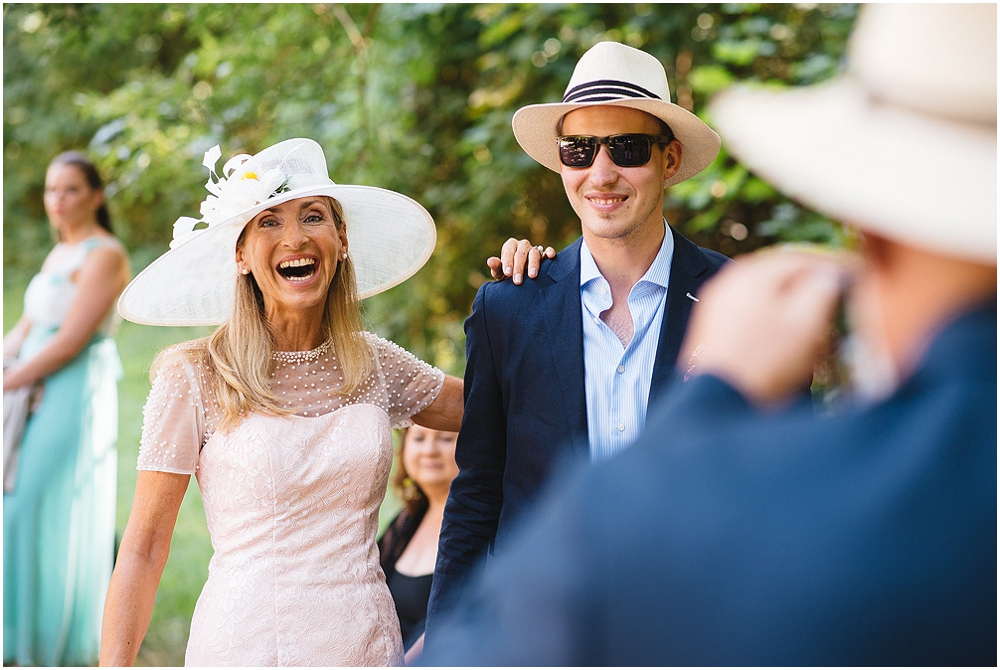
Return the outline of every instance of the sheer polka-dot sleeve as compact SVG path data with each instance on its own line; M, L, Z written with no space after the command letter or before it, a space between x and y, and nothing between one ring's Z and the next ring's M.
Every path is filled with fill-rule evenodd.
M444 372L422 361L396 344L382 338L368 334L377 354L379 365L386 384L388 403L386 408L394 428L403 428L412 424L411 417L425 409L434 402L441 390L445 377Z
M152 382L152 386L143 411L143 424L137 470L151 470L181 474L195 474L205 431L205 404L197 370L184 352L177 348L164 352Z

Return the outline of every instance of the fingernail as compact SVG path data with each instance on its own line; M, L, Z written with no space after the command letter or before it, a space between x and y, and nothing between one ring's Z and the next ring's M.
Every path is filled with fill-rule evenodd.
M506 266L504 269L504 274L508 276L510 276L512 272L512 268L510 266Z
M534 278L537 274L537 270L532 268L528 270L529 277Z
M516 274L513 279L516 284L522 283L521 282L523 278L521 274Z

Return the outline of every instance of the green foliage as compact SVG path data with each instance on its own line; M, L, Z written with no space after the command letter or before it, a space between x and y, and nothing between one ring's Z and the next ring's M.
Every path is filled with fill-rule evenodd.
M486 279L485 260L510 236L543 241L559 248L579 235L579 224L564 197L558 176L531 161L516 144L509 123L515 110L526 104L559 100L578 57L598 40L617 40L654 53L665 65L678 103L701 114L708 97L737 81L753 80L779 86L815 83L836 74L856 9L855 5L665 4L72 4L4 4L4 272L33 273L50 242L40 199L46 162L59 151L86 146L109 179L108 195L116 224L138 270L166 248L175 218L194 214L205 193L201 154L218 142L226 158L240 152L253 153L282 138L307 135L322 143L335 181L383 186L408 194L426 206L438 222L439 243L435 255L415 278L365 304L372 327L438 365L460 373L464 364L461 326L477 286ZM668 192L667 218L699 243L731 255L785 239L843 243L838 226L782 197L723 152L709 170Z

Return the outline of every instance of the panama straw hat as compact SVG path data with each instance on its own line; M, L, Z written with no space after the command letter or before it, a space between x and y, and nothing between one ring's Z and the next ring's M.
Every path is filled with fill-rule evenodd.
M238 155L226 163L221 178L215 175L215 165L221 154L216 146L206 154L204 164L213 174L206 186L212 194L201 204L201 219L182 217L176 221L170 249L138 274L125 289L118 302L118 310L124 319L141 324L168 326L221 324L232 312L238 271L235 260L236 244L244 227L253 217L270 207L306 196L331 196L342 204L360 298L368 297L397 285L418 271L431 255L436 242L436 231L432 217L418 202L398 193L377 187L335 184L330 178L323 150L314 140L297 138L280 142L253 156Z
M792 197L836 219L906 244L951 256L995 264L997 257L997 163L996 144L997 60L996 5L873 4L862 8L849 44L846 72L830 82L806 88L777 91L738 87L717 96L708 108L730 151L753 170Z
M558 123L565 114L582 107L607 105L634 108L648 113L666 122L684 148L680 170L665 182L666 187L686 180L707 167L717 156L721 142L719 136L695 115L670 101L670 93L665 70L656 58L640 50L614 42L601 42L589 49L578 61L561 102L528 105L518 110L513 117L512 124L516 139L525 152L542 165L556 172L561 170L556 140Z

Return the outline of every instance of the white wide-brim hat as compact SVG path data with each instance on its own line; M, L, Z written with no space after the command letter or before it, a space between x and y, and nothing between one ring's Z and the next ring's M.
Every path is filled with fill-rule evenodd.
M519 144L533 159L553 171L560 172L561 166L557 147L558 123L563 116L578 108L592 106L619 106L637 109L648 113L667 123L683 148L680 170L664 182L669 186L690 178L708 166L717 156L721 143L720 136L694 114L671 102L669 87L664 67L655 57L640 50L614 42L601 42L589 49L578 61L561 102L528 105L518 110L512 120L513 131Z
M997 60L996 5L873 4L862 8L848 47L847 69L841 77L817 86L779 91L738 87L717 96L708 108L731 153L789 196L837 220L908 245L963 259L996 264L997 255L997 165L996 142Z
M323 150L314 140L298 138L277 143L253 156L240 155L226 163L223 178L215 177L214 166L220 155L216 147L206 154L205 164L214 174L207 186L212 193L201 205L201 220L182 216L174 225L174 238L169 250L150 264L127 285L118 302L118 310L124 319L140 324L166 326L218 325L232 314L237 276L236 244L245 225L259 213L272 206L307 196L331 196L342 204L360 299L365 298L395 286L416 273L429 258L437 240L433 219L423 206L405 195L377 187L337 184L330 180Z

